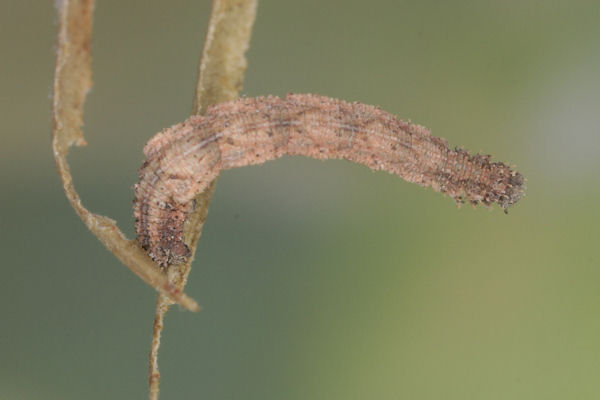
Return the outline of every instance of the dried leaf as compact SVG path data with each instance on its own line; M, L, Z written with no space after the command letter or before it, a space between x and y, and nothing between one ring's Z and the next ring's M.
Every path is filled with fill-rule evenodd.
M91 86L91 59L90 48L94 0L63 0L57 3L58 13L58 37L54 84L53 89L53 122L52 145L56 166L67 198L79 216L96 237L122 262L144 281L166 296L190 310L196 311L200 309L195 301L184 294L181 289L171 284L166 276L160 272L158 267L135 242L127 239L112 219L89 212L82 204L81 200L74 187L66 157L70 146L74 145L81 146L86 144L81 128L83 124L83 109L85 97Z

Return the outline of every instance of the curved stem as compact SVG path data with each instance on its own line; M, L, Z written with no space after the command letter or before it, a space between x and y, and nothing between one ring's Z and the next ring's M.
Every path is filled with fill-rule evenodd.
M58 29L57 50L52 105L53 128L52 133L52 146L56 167L68 200L78 215L94 235L122 262L141 279L161 293L190 310L197 311L199 307L194 300L185 295L181 290L170 283L158 267L138 245L136 241L128 240L112 219L91 212L86 209L74 187L67 159L69 148L74 145L79 146L87 145L81 129L83 122L83 111L86 95L92 85L91 58L90 44L91 40L94 0L65 0L57 2L58 14Z

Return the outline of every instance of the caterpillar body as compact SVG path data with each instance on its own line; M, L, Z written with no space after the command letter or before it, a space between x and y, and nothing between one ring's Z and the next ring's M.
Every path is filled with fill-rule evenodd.
M164 130L151 139L144 148L146 159L139 172L140 178L135 187L134 214L137 239L153 260L161 266L184 262L190 256L190 251L183 241L183 225L194 204L194 200L222 170L261 163L287 155L300 155L318 159L343 159L397 175L408 181L445 193L460 203L465 202L488 205L495 203L506 210L523 196L524 188L524 177L503 163L492 161L489 155L471 154L462 149L450 149L445 139L435 137L424 127L401 120L378 108L356 102L352 103L310 94L294 94L281 98L272 96L240 99L210 107L205 116L194 116L179 124Z

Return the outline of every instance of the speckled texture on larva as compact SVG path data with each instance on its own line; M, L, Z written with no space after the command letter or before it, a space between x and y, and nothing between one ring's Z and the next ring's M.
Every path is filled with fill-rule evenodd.
M163 266L184 262L191 252L183 242L183 224L193 205L193 200L222 170L260 163L286 155L299 155L320 159L344 159L365 165L374 170L385 170L406 180L445 193L457 201L488 205L496 203L506 210L523 195L523 176L503 163L493 162L485 155L471 155L463 149L449 149L446 140L432 136L426 128L403 121L375 107L355 102L351 103L310 94L287 95L284 99L273 96L241 99L216 105L208 109L206 116L195 116L158 134L149 141L144 149L146 160L140 170L140 181L135 187L134 214L138 241L154 261Z

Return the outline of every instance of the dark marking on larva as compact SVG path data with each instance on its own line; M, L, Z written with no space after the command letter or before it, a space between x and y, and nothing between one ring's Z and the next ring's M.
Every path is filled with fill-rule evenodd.
M365 165L374 170L385 170L406 180L447 194L460 204L466 202L488 206L495 203L506 210L523 196L524 180L522 175L501 162L492 162L489 155L471 155L463 149L450 149L444 139L433 137L426 128L400 120L376 107L308 94L287 95L284 99L273 96L241 99L209 107L205 116L195 116L158 134L150 140L144 149L146 158L139 173L141 178L135 188L134 212L136 233L140 244L160 266L184 262L191 252L183 242L183 224L194 206L194 200L222 170L265 162L286 155L300 155L320 159L344 159Z

